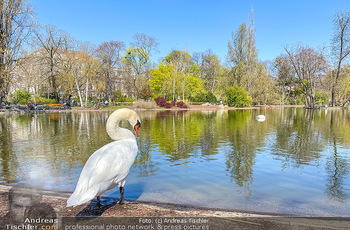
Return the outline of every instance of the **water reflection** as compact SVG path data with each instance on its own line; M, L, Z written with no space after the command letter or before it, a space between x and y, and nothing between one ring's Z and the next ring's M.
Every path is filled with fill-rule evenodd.
M282 160L284 169L289 166L296 167L303 165L316 163L324 146L324 140L319 130L314 126L315 114L315 110L297 110L291 111L285 111L283 115L280 117L281 121L276 123L276 139L274 155L278 156L278 159Z
M6 182L9 183L16 181L17 177L12 173L17 171L19 167L18 161L16 155L13 150L12 139L12 132L11 134L12 129L9 120L9 118L5 117L2 119L0 119L0 137L1 143L0 141L1 161L2 177L1 179Z
M217 199L232 199L232 208L236 208L239 199L244 198L264 203L264 194L276 192L276 197L282 196L281 200L299 203L306 202L296 194L283 194L287 182L282 178L294 178L288 187L300 187L312 180L315 185L306 196L311 200L315 194L326 200L348 204L350 187L349 182L350 165L348 152L350 139L350 113L346 110L308 110L292 108L280 109L238 110L230 111L224 110L203 112L195 111L140 111L142 126L138 140L139 151L130 179L136 189L136 184L142 184L143 192L147 193L147 183L164 183L164 188L157 188L162 191L173 186L174 191L179 187L188 186L195 190L200 185L205 191L215 185L223 193L234 194L237 190L243 193L230 197L213 197ZM73 189L82 167L93 152L111 141L104 128L110 112L97 112L74 112L19 115L0 115L0 127L1 181L8 183L16 181L27 182L47 188ZM260 122L255 119L258 114L264 114L266 118L264 122ZM273 180L273 188L258 186ZM316 171L318 176L316 182L313 176ZM127 122L120 125L127 127ZM208 198L214 195L207 193ZM327 202L320 205L328 206ZM302 175L295 179L295 175Z
M194 155L191 153L198 148L197 144L200 137L202 127L204 122L201 120L202 116L197 116L192 114L187 111L163 111L157 113L150 123L149 134L152 138L153 142L159 151L162 155L166 155L166 160L172 162L176 162L187 159Z
M344 187L345 181L349 173L350 166L349 159L344 157L349 153L345 152L338 152L338 142L341 142L336 134L338 131L337 127L340 125L336 123L342 123L350 120L344 116L344 112L337 116L336 111L331 111L330 118L330 136L329 143L331 147L330 149L333 149L333 154L331 154L327 157L326 168L328 175L325 194L326 193L329 198L340 202L345 202L348 196ZM339 120L339 115L341 117Z

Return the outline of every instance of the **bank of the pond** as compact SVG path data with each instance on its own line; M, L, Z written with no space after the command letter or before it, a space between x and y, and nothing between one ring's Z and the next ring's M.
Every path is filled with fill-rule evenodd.
M38 112L36 113L49 112L58 112L81 111L113 111L117 109L124 108L128 108L136 110L188 110L205 111L228 110L235 110L239 109L243 110L252 109L261 109L288 108L292 108L305 107L302 105L266 105L246 107L239 108L235 107L230 107L224 106L226 107L215 105L190 105L186 108L173 107L168 109L159 107L148 109L150 108L144 108L140 107L133 105L135 106L124 106L114 107L116 106L110 107L102 107L98 109L92 108L72 107L68 109L48 109L32 110L28 110L32 113ZM0 113L27 113L28 111L26 110L14 108L8 109L0 109Z
M184 216L231 217L266 217L279 216L274 214L257 213L233 210L213 209L199 207L186 205L168 203L150 202L145 202L133 200L127 200L124 205L112 204L106 205L99 209L96 204L96 200L74 207L66 207L66 203L68 198L72 192L66 191L44 190L33 188L28 188L9 186L11 185L0 184L0 217L5 216L9 211L9 205L15 201L9 201L9 192L11 195L12 199L17 200L23 199L24 200L23 204L28 203L28 199L32 199L37 201L39 196L40 203L45 203L51 205L60 216L100 216L104 217L139 216ZM111 202L112 198L102 198L102 201L107 199Z
M350 226L350 222L349 218L313 218L307 217L285 216L273 214L267 214L224 210L220 210L166 203L156 203L136 201L128 201L123 205L114 204L97 207L96 203L92 202L88 204L67 208L66 201L71 192L63 191L58 191L42 190L27 188L14 187L7 185L0 185L0 229L9 229L9 226L19 226L23 228L10 228L12 229L43 229L39 226L46 226L46 229L58 229L58 227L69 226L96 226L91 224L100 221L102 225L115 221L112 217L122 217L122 221L126 222L130 226L140 226L153 227L157 225L159 229L182 229L183 226L189 229L216 229L220 230L233 229L284 229L288 230L297 229L308 229L312 230L321 229L346 229ZM25 218L23 213L28 213L28 207L30 211L30 220L51 220L53 218L60 220L55 226L47 225L41 225L36 222L30 225L25 224L28 218ZM155 225L145 225L140 223L140 220L156 221ZM189 218L194 221L202 221L200 222L194 222L190 225L185 222L189 220L183 218ZM100 219L95 217L109 217L109 219ZM31 209L33 207L39 208L37 212ZM9 193L12 199L18 199L9 201ZM120 227L125 226L117 221ZM148 219L140 219L140 217L145 217ZM69 219L65 217L76 217ZM11 210L12 206L15 211ZM165 223L165 220L170 222ZM162 228L158 226L167 227Z

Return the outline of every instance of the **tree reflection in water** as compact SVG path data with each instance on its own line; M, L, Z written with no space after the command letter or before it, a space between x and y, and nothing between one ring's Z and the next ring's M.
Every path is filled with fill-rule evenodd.
M0 118L0 146L1 168L1 177L0 181L3 181L7 183L12 183L18 180L17 175L12 172L17 172L19 167L18 160L16 155L13 150L13 146L12 139L13 137L12 132L11 119L12 118L4 116Z
M330 199L335 200L341 202L345 202L349 196L346 192L344 186L343 186L349 174L350 165L349 160L349 156L345 156L350 153L344 151L338 152L338 146L337 142L341 142L342 136L338 136L336 132L339 132L339 126L347 126L346 130L347 134L349 130L349 116L345 117L343 111L336 110L332 110L330 113L330 135L329 142L333 149L333 155L331 152L327 158L326 168L328 175L325 194L326 193Z

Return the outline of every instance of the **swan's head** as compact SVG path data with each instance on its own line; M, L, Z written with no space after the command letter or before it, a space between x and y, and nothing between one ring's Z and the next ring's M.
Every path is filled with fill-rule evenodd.
M138 119L135 125L134 124L134 129L137 135L138 137L139 135L138 129L141 127L141 124L139 120Z
M129 122L132 127L133 127L135 131L137 136L139 136L139 129L141 126L141 120L137 113L135 111L128 109L122 109L122 112L124 112L126 118Z
M137 136L139 136L139 128L141 125L141 120L137 113L135 111L125 108L121 109L119 109L113 112L109 117L107 121L106 128L108 135L114 140L120 140L133 137L134 139L134 135L130 130L124 129L119 127L119 122L122 120L127 120L134 129L136 133Z

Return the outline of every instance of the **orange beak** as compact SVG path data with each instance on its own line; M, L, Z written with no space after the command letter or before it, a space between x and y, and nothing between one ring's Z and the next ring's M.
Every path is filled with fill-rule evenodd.
M135 125L135 127L134 128L137 135L138 137L139 135L139 134L138 130L140 126L141 125Z
M138 130L141 125L140 121L138 119L137 122L135 126L134 127L135 131L137 135L138 138L139 134Z

